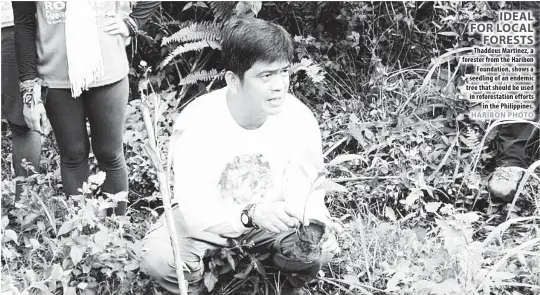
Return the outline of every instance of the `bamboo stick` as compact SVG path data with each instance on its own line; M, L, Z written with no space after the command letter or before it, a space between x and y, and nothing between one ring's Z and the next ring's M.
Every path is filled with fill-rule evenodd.
M157 147L155 135L147 101L143 100L141 107L142 114L146 130L149 136L149 142L143 147L149 156L157 172L160 193L162 198L165 211L164 211L168 232L170 237L173 250L176 269L176 274L178 278L178 286L181 295L188 295L187 290L187 285L185 282L184 271L184 264L180 255L180 247L178 241L177 233L172 212L169 181L169 169L165 172ZM170 154L173 151L169 151Z

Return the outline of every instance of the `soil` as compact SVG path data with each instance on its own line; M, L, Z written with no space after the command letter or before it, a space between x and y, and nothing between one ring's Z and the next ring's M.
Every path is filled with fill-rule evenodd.
M311 219L309 225L305 226L301 225L297 232L298 239L297 240L294 248L291 254L294 258L299 259L305 261L312 261L316 260L320 257L321 253L321 246L322 238L325 232L325 224L317 220Z

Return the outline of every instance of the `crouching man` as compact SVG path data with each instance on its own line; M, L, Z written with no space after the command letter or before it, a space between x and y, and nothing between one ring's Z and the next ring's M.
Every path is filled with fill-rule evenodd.
M341 232L341 227L332 221L324 202L324 191L313 191L313 183L323 169L322 143L318 124L312 112L295 97L288 93L290 69L293 53L293 43L289 34L280 25L254 18L233 20L224 30L222 36L222 58L226 71L225 78L227 86L197 98L182 111L174 125L174 131L179 137L171 144L175 179L173 209L178 233L182 259L187 267L184 272L192 291L203 284L204 265L202 260L206 253L230 245L230 238L255 244L248 251L271 254L271 262L283 272L290 275L282 294L308 294L303 284L315 278L322 263L328 262L340 249L335 235ZM161 285L170 292L179 293L173 252L163 215L143 240L142 267ZM298 237L296 229L300 221L317 220L326 228L318 249L320 255L301 255L296 248Z

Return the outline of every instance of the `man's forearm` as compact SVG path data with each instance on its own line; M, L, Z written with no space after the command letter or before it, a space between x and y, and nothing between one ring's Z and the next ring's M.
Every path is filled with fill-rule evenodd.
M208 200L203 202L197 201L189 203L184 202L180 203L180 209L183 214L187 224L194 229L210 232L228 237L236 237L240 235L246 230L241 223L241 213L244 206L232 203L229 203L223 200L217 201Z

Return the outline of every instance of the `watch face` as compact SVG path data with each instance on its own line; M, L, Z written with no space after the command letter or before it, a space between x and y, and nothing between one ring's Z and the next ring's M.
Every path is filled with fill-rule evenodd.
M248 218L247 214L243 213L241 215L241 221L244 225L248 224L249 220L249 216Z

